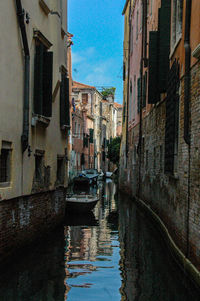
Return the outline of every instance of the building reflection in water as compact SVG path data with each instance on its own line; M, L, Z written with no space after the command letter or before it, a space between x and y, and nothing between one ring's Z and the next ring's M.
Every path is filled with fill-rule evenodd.
M38 245L31 249L21 258L17 255L13 265L0 273L0 301L60 301L64 299L70 301L78 300L83 301L119 300L124 301L195 301L200 300L200 294L171 259L159 233L143 213L138 209L134 203L129 201L123 196L118 196L114 183L107 183L101 186L100 199L92 214L66 217L64 231L62 227L53 233L47 233L48 237L43 240L43 244Z
M90 294L95 294L95 300L103 300L102 291L100 292L94 287L99 285L100 281L105 290L104 292L106 296L113 295L113 290L112 279L108 279L107 273L114 276L112 278L118 283L118 287L115 287L116 293L116 300L119 300L120 296L119 289L121 281L119 270L119 251L118 234L116 230L114 233L110 226L109 217L117 208L115 198L116 189L114 183L107 183L106 186L102 185L100 193L100 200L95 207L94 212L95 219L99 224L87 225L87 217L84 225L75 226L73 220L72 222L73 226L65 226L66 251L65 255L66 277L65 281L66 287L65 300L70 299L70 288L74 292L71 296L75 298L75 296L81 300L89 300L87 295L84 290L84 295L80 296L77 289L80 288L94 288L92 293L90 289ZM104 278L111 283L111 287L107 290L105 281ZM117 228L117 220L115 220L116 224L115 228ZM113 256L114 251L117 256ZM77 293L73 290L76 289ZM72 281L75 279L76 277L76 281ZM75 218L78 219L77 215Z
M120 265L122 280L121 291L121 300L136 301L152 301L156 300L169 301L179 301L200 300L199 293L192 283L189 280L180 270L177 265L172 259L157 229L152 225L152 221L148 220L146 215L139 211L135 204L128 202L123 196L123 201L119 202L119 227L120 253Z

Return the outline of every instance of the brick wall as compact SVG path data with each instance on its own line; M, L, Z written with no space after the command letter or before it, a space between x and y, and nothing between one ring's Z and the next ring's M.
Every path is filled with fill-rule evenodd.
M58 190L40 193L8 200L4 200L0 202L0 262L4 261L12 255L18 250L27 245L35 241L40 236L45 234L48 230L56 227L63 220L65 212L65 207L64 190L58 188Z
M172 175L164 174L165 128L165 101L155 106L143 120L142 131L142 145L140 182L141 184L140 197L148 203L162 219L165 223L175 241L182 251L186 254L187 250L187 241L189 238L189 258L200 270L200 242L199 238L200 228L200 129L200 62L191 69L191 145L190 149L183 139L184 129L184 78L182 78L180 86L179 115L178 152L175 161L175 168L176 172ZM135 152L138 146L138 125L129 132L129 150L127 167L125 168L124 160L121 160L120 181L120 188L130 192L132 196L136 196L139 182L138 171L138 154Z

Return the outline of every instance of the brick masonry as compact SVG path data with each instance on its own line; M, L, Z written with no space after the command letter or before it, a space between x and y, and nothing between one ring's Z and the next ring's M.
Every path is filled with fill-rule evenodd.
M142 138L143 142L141 158L141 172L140 181L141 185L140 194L140 198L146 201L162 219L167 227L171 235L185 255L189 249L188 257L196 267L200 270L200 176L200 64L199 62L191 69L191 103L190 107L191 121L191 142L190 149L183 139L184 129L184 78L181 79L180 89L179 112L178 152L175 161L175 168L176 172L172 175L168 175L164 173L165 129L165 101L155 105L148 115L143 119L142 132ZM133 196L138 195L138 185L139 181L138 170L138 155L137 151L139 130L138 125L129 131L129 149L127 166L125 163L125 158L121 159L120 180L121 189L128 191ZM189 245L186 244L189 240Z
M7 200L0 201L0 221L1 219L0 228L0 263L2 263L12 256L17 251L30 244L43 235L49 230L54 228L63 221L65 212L64 189L58 189L53 191L43 192L23 197Z

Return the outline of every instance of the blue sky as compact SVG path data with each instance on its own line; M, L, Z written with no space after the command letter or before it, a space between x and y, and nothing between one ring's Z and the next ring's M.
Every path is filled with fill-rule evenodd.
M123 91L122 69L123 63L123 20L122 11L126 0L68 0L68 31L74 35L73 40L74 45L72 47L72 64L73 80L75 80L90 85L97 86L112 86L116 87L116 102L122 103Z

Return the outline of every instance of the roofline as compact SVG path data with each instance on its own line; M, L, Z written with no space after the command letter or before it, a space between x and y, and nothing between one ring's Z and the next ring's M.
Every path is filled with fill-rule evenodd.
M126 11L128 4L130 0L126 0L126 2L122 12L122 15L124 15Z

